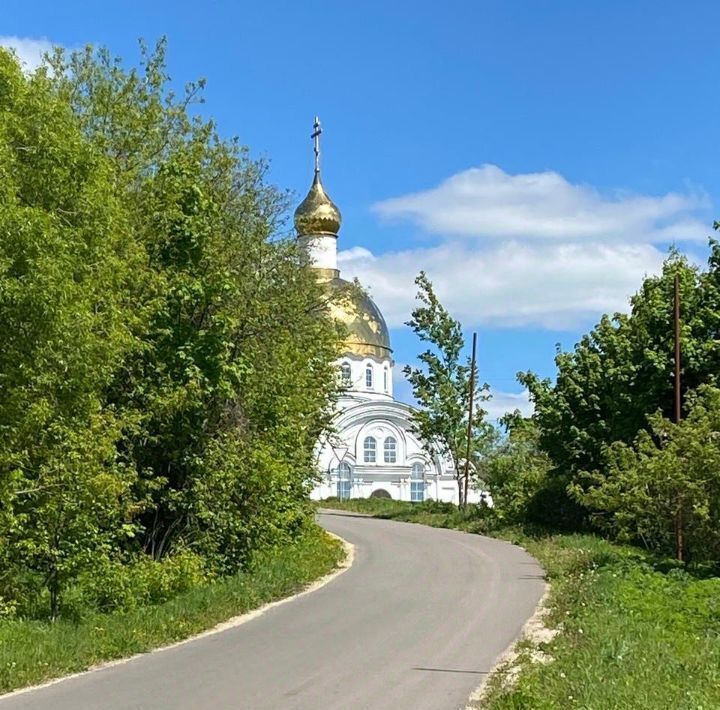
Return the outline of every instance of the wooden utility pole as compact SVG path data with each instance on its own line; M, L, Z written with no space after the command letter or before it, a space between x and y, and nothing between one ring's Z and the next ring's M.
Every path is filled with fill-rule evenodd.
M674 324L675 356L674 360L675 366L675 423L679 424L682 416L681 385L681 355L680 332L680 303L679 280L679 276L676 273L674 283Z
M674 281L674 341L675 346L674 365L675 372L674 393L675 405L674 418L676 425L681 422L682 412L681 379L680 302L679 275L676 273ZM679 562L684 561L684 534L683 511L683 502L682 491L678 496L675 526L676 540L676 556Z
M464 509L467 503L469 480L469 466L471 451L474 394L476 361L476 353L477 333L473 333L470 381L469 388L469 410L467 436L467 444L463 488L464 486L463 495L462 506Z

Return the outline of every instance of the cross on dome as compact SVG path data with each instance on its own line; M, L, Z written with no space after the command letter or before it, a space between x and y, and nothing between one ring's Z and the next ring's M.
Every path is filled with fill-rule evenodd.
M312 138L314 142L315 165L314 169L316 176L320 171L320 136L322 133L322 129L319 118L316 116L314 120Z
M320 137L322 130L319 118L315 116L313 126L312 138L314 149L314 178L309 193L295 211L294 223L299 236L325 234L333 236L337 236L341 223L341 216L339 210L324 190L320 176Z

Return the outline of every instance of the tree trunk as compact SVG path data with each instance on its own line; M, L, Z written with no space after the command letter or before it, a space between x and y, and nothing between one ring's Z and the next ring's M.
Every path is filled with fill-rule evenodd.
M458 491L459 495L458 498L459 504L459 508L463 509L465 507L464 494L464 478L460 473L457 477Z

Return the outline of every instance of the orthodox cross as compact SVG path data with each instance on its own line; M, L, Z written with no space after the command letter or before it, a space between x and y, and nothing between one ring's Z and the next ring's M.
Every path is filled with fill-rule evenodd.
M319 141L322 130L319 118L316 116L314 120L313 128L314 130L311 137L314 141L315 167L315 174L318 175L320 171L319 163L320 149L320 141Z

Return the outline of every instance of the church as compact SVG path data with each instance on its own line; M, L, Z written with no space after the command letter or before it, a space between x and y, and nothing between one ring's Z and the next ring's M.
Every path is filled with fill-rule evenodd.
M314 177L308 194L295 211L294 224L299 242L308 251L319 281L326 285L330 296L331 315L345 325L348 333L337 365L342 388L333 424L334 433L317 444L317 460L321 479L310 495L316 501L335 496L341 499L378 497L417 502L431 499L458 503L458 489L452 461L436 452L430 455L412 429L412 407L393 398L393 360L389 332L382 314L368 294L341 278L337 262L337 245L341 223L340 211L325 191L320 174L320 123L316 117L313 132L315 158ZM468 494L468 502L479 502L481 493L471 487Z

